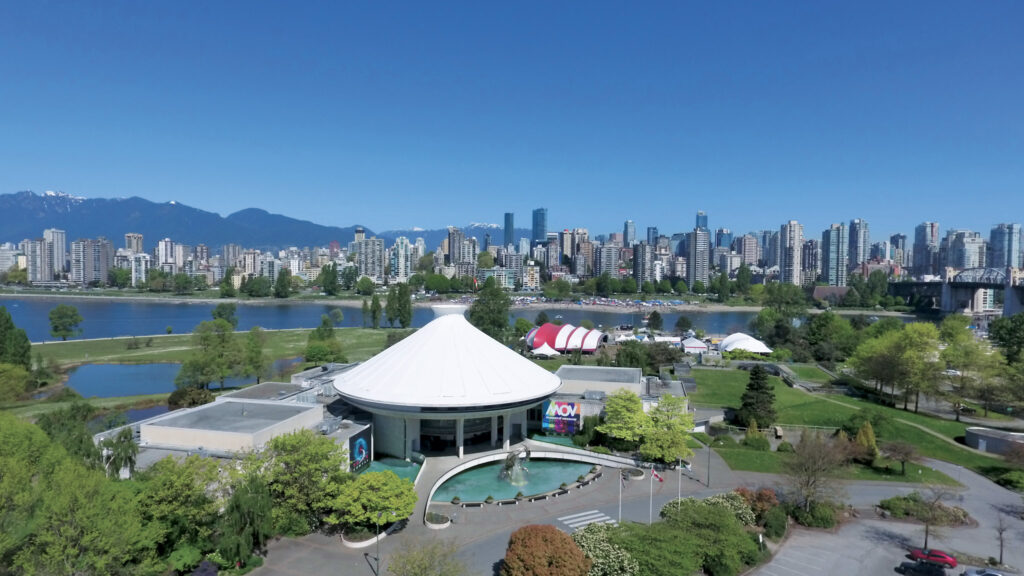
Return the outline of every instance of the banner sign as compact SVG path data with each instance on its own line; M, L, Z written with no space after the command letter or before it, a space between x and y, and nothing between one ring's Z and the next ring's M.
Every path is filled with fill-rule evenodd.
M544 413L542 421L542 429L548 433L571 435L576 434L580 428L581 405L572 402L550 401L544 402Z
M360 472L369 467L371 460L370 446L372 427L368 427L349 438L349 449L350 471L354 473Z

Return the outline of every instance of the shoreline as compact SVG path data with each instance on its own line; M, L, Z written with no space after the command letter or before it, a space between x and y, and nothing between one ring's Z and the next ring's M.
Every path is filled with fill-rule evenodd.
M266 299L161 297L138 295L124 296L107 294L97 295L86 295L71 293L44 293L32 292L24 293L0 292L0 303L6 299L21 299L95 301L131 302L138 301L147 303L177 305L190 304L215 305L221 303L233 303L239 306L312 305L352 308L362 308L362 299L350 299L338 300L322 298L308 299ZM719 303L683 304L668 304L656 305L649 303L623 305L601 304L577 304L572 301L548 301L544 302L513 303L510 310L538 310L567 309L592 310L596 312L630 314L639 311L656 309L673 313L721 313L726 312L759 313L765 306L753 305L741 305L735 306ZM917 317L910 313L882 310L858 309L838 309L832 311L840 315L863 315L905 317ZM462 301L466 296L424 301L414 301L413 306L417 308L427 308L434 305L453 303L470 304ZM825 311L815 308L807 308L808 314L817 314Z

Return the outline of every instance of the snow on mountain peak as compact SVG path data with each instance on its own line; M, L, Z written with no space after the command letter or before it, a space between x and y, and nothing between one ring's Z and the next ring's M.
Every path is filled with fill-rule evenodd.
M501 228L498 224L484 223L478 223L474 222L470 223L468 227L473 228L490 228L494 229Z

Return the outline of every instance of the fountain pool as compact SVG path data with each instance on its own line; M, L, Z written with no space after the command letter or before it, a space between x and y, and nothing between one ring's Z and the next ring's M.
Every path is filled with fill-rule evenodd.
M591 464L564 461L532 459L524 463L527 472L522 479L517 478L515 484L500 476L506 465L501 461L482 465L460 473L447 481L435 491L432 502L449 502L456 496L465 501L484 501L489 495L498 500L514 498L519 491L528 496L558 489L562 483L572 484L580 475L585 475L593 468Z

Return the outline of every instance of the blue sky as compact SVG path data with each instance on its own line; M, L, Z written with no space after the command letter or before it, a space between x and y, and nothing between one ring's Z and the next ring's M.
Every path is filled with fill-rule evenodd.
M801 220L811 238L833 221L867 218L877 239L927 220L986 231L996 222L1024 220L1024 4L1017 2L798 3L434 2L104 2L9 2L0 7L0 193L52 189L89 197L141 196L157 201L174 200L224 214L252 206L329 225L363 224L375 230L501 221L503 212L515 211L518 224L528 228L533 207L548 207L550 228L581 226L598 233L620 230L624 218L668 232L691 228L696 210L707 210L711 226L742 231L776 227L789 218Z

